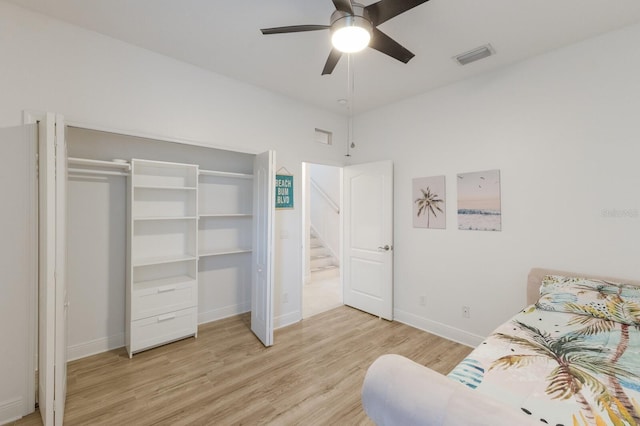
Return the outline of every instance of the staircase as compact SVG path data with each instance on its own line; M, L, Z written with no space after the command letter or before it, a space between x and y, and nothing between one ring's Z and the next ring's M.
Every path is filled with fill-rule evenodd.
M339 277L339 262L331 253L329 249L325 246L323 242L311 228L310 237L310 262L311 282L330 279Z

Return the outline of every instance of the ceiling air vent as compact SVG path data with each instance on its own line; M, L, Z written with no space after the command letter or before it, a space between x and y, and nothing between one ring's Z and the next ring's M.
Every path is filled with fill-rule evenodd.
M496 53L493 47L489 44L484 45L454 57L455 61L461 65L465 65L479 60L490 56Z

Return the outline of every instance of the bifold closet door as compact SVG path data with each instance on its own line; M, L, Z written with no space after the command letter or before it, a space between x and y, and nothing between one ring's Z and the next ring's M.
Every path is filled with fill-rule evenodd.
M34 389L35 375L35 329L37 298L37 192L36 164L37 146L37 124L28 125L0 129L0 157L3 161L0 170L0 193L3 203L0 213L0 267L0 331L2 338L2 362L0 366L0 424L35 411L35 393Z
M63 116L48 113L44 116L37 117L38 125L39 208L38 235L39 241L38 340L38 396L39 408L44 426L62 425L66 396L67 305L66 282L66 195L67 178L65 130Z
M274 228L275 206L274 192L275 180L275 152L269 151L264 153L257 155L254 164L254 194L253 217L254 224L253 235L252 270L251 323L251 330L265 346L273 346L273 294L274 272L273 258L274 254Z

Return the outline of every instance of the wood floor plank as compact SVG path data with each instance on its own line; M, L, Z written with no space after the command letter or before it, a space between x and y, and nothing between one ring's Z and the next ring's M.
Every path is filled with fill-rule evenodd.
M444 374L449 371L470 352L470 348L396 322L389 322L348 307L340 307L276 331L274 347L264 348L250 331L250 317L246 314L199 326L198 339L187 339L138 354L130 360L123 348L69 363L67 402L64 425L112 425L116 424L147 425L250 425L259 424L282 425L372 425L361 408L360 391L367 367L379 356L388 352L403 355ZM20 420L15 425L40 425L39 414L35 413Z

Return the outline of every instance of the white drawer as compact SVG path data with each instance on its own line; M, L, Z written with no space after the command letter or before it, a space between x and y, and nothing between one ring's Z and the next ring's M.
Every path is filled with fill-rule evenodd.
M197 330L197 308L191 308L138 320L131 323L131 353L146 349L196 334Z
M134 286L131 303L131 316L132 320L136 320L197 306L198 302L198 294L197 281L192 280L170 282L169 284L154 286Z

